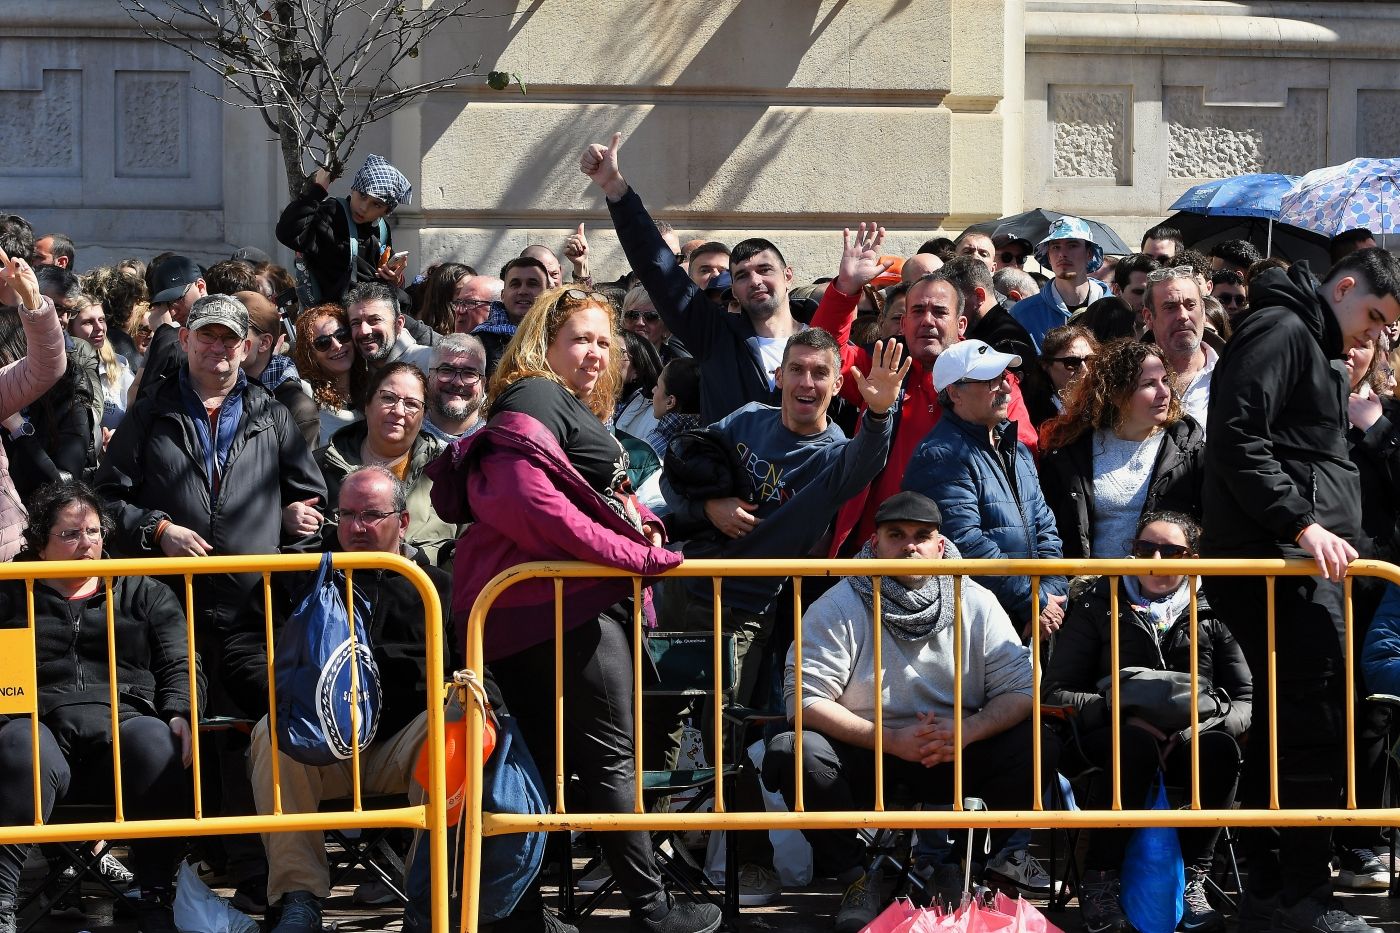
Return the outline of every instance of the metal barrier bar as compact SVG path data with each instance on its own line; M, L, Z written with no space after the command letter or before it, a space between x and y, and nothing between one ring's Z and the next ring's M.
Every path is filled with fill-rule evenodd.
M803 661L802 644L803 638L802 577L796 575L793 579L794 587L793 601L794 613L794 701L795 759L800 764L797 768L794 799L794 811L800 813L805 811L804 792L804 770L800 765L804 758L803 746L804 714L801 687L803 680Z
M1345 705L1346 781L1346 803L1348 808L1354 808L1356 803L1355 706L1355 675L1356 661L1355 657L1352 578L1348 576L1344 580L1344 634L1345 686L1347 701Z
M713 813L652 813L515 815L482 813L479 793L469 793L463 810L468 835L467 898L478 894L481 837L528 831L577 830L628 831L878 828L1004 829L1047 826L1093 828L1256 826L1289 827L1393 825L1400 821L1400 808L1356 808L1353 777L1349 774L1347 808L1282 810L1278 801L1275 578L1316 575L1312 561L1275 559L1215 560L1194 558L1162 560L950 560L915 562L904 560L690 560L665 574L672 578L711 577L714 596L713 619L717 656L722 610L722 577L794 577L794 724L797 734L797 796L793 812L725 812L720 781ZM1042 673L1040 669L1039 584L1041 576L1087 573L1110 576L1110 668L1119 670L1119 577L1158 573L1189 576L1191 686L1199 688L1200 644L1197 575L1263 577L1267 593L1270 773L1270 806L1226 811L1205 809L1200 796L1199 712L1191 710L1191 807L1186 810L1126 810L1122 808L1120 716L1111 716L1112 806L1105 810L1045 813L1042 802L1040 737ZM802 662L801 575L812 574L872 577L874 628L876 777L874 810L849 812L807 811L801 804ZM956 800L953 810L885 811L883 787L883 682L881 577L922 572L955 577L954 754ZM1033 576L1032 675L1035 696L1032 704L1035 798L1032 810L968 812L961 807L962 629L961 606L962 576ZM623 571L586 564L541 562L519 565L501 573L484 587L469 615L467 655L479 671L483 625L489 608L505 589L526 579L553 578L558 589L566 578L633 577ZM1350 575L1375 577L1400 585L1400 567L1370 560L1352 562ZM720 660L715 656L716 746L722 746ZM1109 678L1112 709L1121 709L1120 685L1117 676ZM474 787L480 784L480 758L469 757ZM1354 739L1347 737L1348 771L1354 770ZM476 930L475 917L464 915L462 930ZM1355 658L1348 638L1348 668ZM1348 584L1347 636L1351 625ZM1348 710L1348 724L1354 726L1354 711ZM480 738L469 729L469 742Z
M633 721L634 759L634 812L644 813L643 732L644 711L643 706L642 669L644 644L643 621L643 597L640 577L633 579L633 650L634 710Z
M555 599L555 700L556 704L555 718L556 724L562 724L564 720L563 657L563 580L558 578L554 581ZM566 784L564 766L564 729L556 727L555 770L556 812L568 812L565 797Z
M1042 681L1042 636L1039 618L1041 611L1039 593L1041 577L1033 574L1030 578L1032 604L1031 623L1032 681L1032 755L1033 807L1036 811L1043 809L1044 789L1042 785L1042 714L1041 703ZM1068 612L1068 596L1066 596L1065 611Z
M31 640L35 632L35 579L83 579L95 577L103 581L107 612L106 623L112 729L115 819L46 825L42 811L38 716L31 716L34 794L34 826L0 826L0 843L12 844L103 839L138 839L387 827L429 831L433 842L429 845L432 929L447 930L447 849L443 703L436 689L430 689L427 704L429 783L425 802L419 805L364 811L357 794L353 811L281 813L275 723L275 679L269 669L269 712L274 760L274 813L247 816L213 817L202 815L200 780L199 707L195 662L193 579L194 575L237 573L261 575L264 583L264 608L270 608L269 573L317 570L322 554L250 555L220 557L11 562L0 564L0 580L23 580L26 588L26 616ZM123 809L115 625L113 582L117 577L158 576L184 579L186 597L187 675L190 681L192 774L196 805L193 817L153 820L127 820ZM349 575L356 569L389 569L407 578L422 600L425 612L427 677L430 684L443 682L442 608L432 581L415 564L393 553L346 553L335 553L333 566ZM481 723L481 709L473 702L470 709ZM481 734L475 736L479 767ZM266 656L272 664L272 638ZM358 699L358 687L352 679L352 691Z
M712 615L713 631L712 654L712 670L714 689L714 697L712 723L713 730L713 755L710 763L715 771L714 794L714 813L725 813L723 769L724 755L722 720L723 715L722 664L722 608L721 597L722 579L716 575L713 579L713 604Z
M1110 586L1110 663L1109 667L1110 681L1111 777L1111 806L1113 810L1121 810L1121 717L1117 714L1121 709L1120 659L1119 604L1119 578L1114 577Z
M354 811L358 812L362 810L359 729L359 681L358 676L359 660L357 652L355 605L353 585L353 570L348 568L345 572L346 604L349 635L350 706L351 742L352 797Z
M275 638L273 619L270 572L264 572L263 579L266 669L271 673L268 679L268 725L270 742L273 792L273 814L281 814L280 773L280 759L276 718L275 673L275 653L274 648ZM193 680L193 664L191 664L191 676Z
M962 810L964 802L962 764L963 675L964 639L962 619L962 598L963 578L955 575L953 582L954 619L953 623L954 697L953 732L954 767L953 778L953 810ZM876 627L877 641L882 640L882 629ZM882 704L884 694L877 694L877 706Z

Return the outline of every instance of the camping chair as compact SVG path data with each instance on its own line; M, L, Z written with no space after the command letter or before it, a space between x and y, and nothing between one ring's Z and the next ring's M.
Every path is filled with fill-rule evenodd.
M644 697L704 697L713 691L713 634L708 632L652 632L645 634L645 647L658 675L655 683L644 687ZM669 830L651 833L656 859L662 875L695 900L704 898L722 908L726 926L731 929L738 918L738 866L735 854L735 831L725 831L726 878L722 893L708 879L703 871L694 871L678 848L668 852ZM698 812L713 800L715 780L725 780L726 796L744 763L725 765L721 768L643 770L643 793L654 801L693 791L680 813ZM726 720L735 728L775 718L774 716L734 705L734 692L737 686L738 658L734 637L724 634L721 645L722 712ZM612 877L580 904L575 905L572 860L565 856L561 888L564 918L570 922L595 910L603 899L617 887ZM591 859L582 872L586 873L600 864L601 856ZM747 761L730 740L723 747Z

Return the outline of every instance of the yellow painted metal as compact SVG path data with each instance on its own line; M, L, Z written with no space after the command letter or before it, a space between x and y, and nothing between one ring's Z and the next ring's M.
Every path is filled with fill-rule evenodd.
M720 699L723 694L722 627L721 578L717 575L713 580L713 618L712 664L714 697L712 726L713 730L713 753L711 764L715 770L713 810L717 813L725 813L724 784L722 774L724 755L723 731L722 727L723 705Z
M265 622L266 670L275 674L268 677L268 726L270 743L273 791L273 814L281 814L279 743L276 718L275 671L275 639L271 589L271 572L264 572L263 579L264 613Z
M31 716L32 787L37 789L43 786L40 777L41 761L39 743L39 724L37 716ZM26 590L26 610L27 628L32 644L35 633L34 579L30 577L25 580ZM43 824L42 805L42 795L34 792L33 797L34 825L39 826ZM36 675L35 701L37 709L37 677ZM31 655L37 652L31 648Z
M198 728L199 706L196 700L198 694L195 668L197 655L197 644L195 630L195 602L193 594L193 574L187 572L184 576L186 620L188 689L191 703L190 725L193 736L193 762L199 762ZM202 780L201 769L196 766L193 770L193 790L194 816L197 820L203 816L202 799ZM269 691L273 689L273 667L269 666ZM275 796L280 796L279 792L274 790ZM274 770L274 782L276 779L276 770ZM109 596L108 607L112 604Z
M1120 695L1121 689L1119 672L1121 668L1120 658L1119 591L1119 581L1115 578L1110 586L1110 620L1109 624L1110 640L1110 704L1111 754L1112 810L1121 810L1121 735L1122 717L1118 714L1122 708Z
M1040 808L1039 729L1034 730L1036 809L1025 811L966 811L958 794L954 810L885 811L879 770L874 811L812 812L801 807L801 612L794 608L795 651L798 796L793 812L725 812L720 786L713 813L564 813L525 815L483 813L479 791L467 793L463 810L466 838L464 899L474 904L480 889L479 865L482 837L513 833L562 830L637 831L877 828L1097 828L1252 826L1382 826L1400 824L1400 809L1281 810L1278 805L1276 759L1270 763L1271 800L1269 808L1219 811L1200 808L1198 753L1193 749L1192 809L1185 810L1123 810L1121 803L1118 719L1113 721L1113 804L1110 810L1048 812ZM1312 576L1317 569L1313 561L1273 559L1219 560L1206 559L1128 560L950 560L918 562L903 560L690 560L665 574L674 578L712 577L716 647L721 629L721 577L870 576L874 578L873 612L879 631L879 577L886 575L951 574L959 584L963 576L1033 576L1100 574L1115 577L1148 573L1266 577L1270 682L1276 682L1273 579L1278 576ZM482 589L468 617L466 651L469 667L481 674L483 625L490 607L507 588L530 579L553 578L558 593L564 579L631 577L624 571L578 562L538 562L519 565L502 572ZM883 754L882 667L881 638L875 639L877 770ZM1376 561L1353 561L1349 574L1379 578L1400 585L1400 567ZM1037 618L1032 635L1035 719L1040 719L1038 586L1032 586ZM481 787L480 730L469 729L468 785ZM1118 668L1118 587L1111 591L1111 665ZM1193 686L1199 676L1195 581L1191 589ZM1276 757L1275 695L1270 691L1270 749ZM474 914L464 910L461 931L473 933L478 929ZM1113 708L1120 708L1118 679L1111 679ZM716 693L720 693L720 658L715 657ZM959 711L962 690L955 686ZM960 687L961 664L954 669ZM1200 727L1193 713L1193 734ZM961 748L956 749L960 777Z
M642 678L644 642L643 623L643 599L641 581L639 577L633 579L633 633L634 723L634 812L644 812L643 776L643 724L644 720Z
M429 832L432 930L448 930L447 842L443 707L437 690L431 690L426 702L428 715L429 785L426 801L420 805L385 809L218 817L202 816L156 820L125 820L117 783L115 820L77 823L43 824L40 796L35 794L35 826L0 827L0 844L117 839L165 838L275 832L296 832L400 826ZM99 577L107 586L108 669L115 671L111 581L117 577L158 575L185 578L190 657L194 657L192 577L203 574L302 572L318 569L322 554L284 554L186 558L129 559L0 563L0 580L25 580L29 632L34 630L34 579L71 579ZM425 607L425 619L442 619L442 608L435 586L423 571L407 559L392 553L334 553L334 566L339 570L376 569L397 572L413 585ZM428 623L425 646L428 683L444 683L442 626ZM35 788L40 786L37 723L32 732ZM120 782L119 731L113 730L114 777ZM466 828L475 831L479 860L480 807L476 823ZM481 757L481 732L474 735L477 764ZM468 711L475 710L477 727L482 725L480 708L473 702ZM198 781L200 762L195 744L194 781ZM193 710L198 708L196 694L191 694ZM480 671L479 641L476 665ZM115 692L114 674L109 686Z
M1355 674L1356 660L1354 656L1353 619L1352 589L1353 579L1347 576L1344 581L1344 622L1345 694L1349 701L1345 704L1346 720L1345 736L1346 746L1346 806L1350 809L1356 808L1355 704L1354 699L1356 695Z
M564 720L563 649L563 579L556 579L554 583L556 636L554 641L555 649L555 722L562 724ZM564 745L564 728L556 728L555 768L556 812L562 813L567 812L565 796Z
M1193 576L1187 578L1189 590L1189 620L1190 626L1189 639L1190 661L1189 666L1191 698L1199 697L1199 642L1197 578ZM1195 810L1201 809L1199 775L1199 713L1197 703L1193 702L1190 705L1190 732L1192 739L1190 744L1191 764L1191 808Z
M347 613L349 636L350 702L352 793L353 810L357 812L362 811L359 729L359 704L360 700L358 675L359 663L357 653L355 619L354 613L355 607L353 584L353 570L346 570L345 575L345 602Z
M802 577L796 575L793 579L794 671L794 718L795 742L794 755L797 762L803 762L803 738L804 720L802 687L803 681L803 622ZM795 771L794 811L800 813L805 810L804 793L804 768L798 767Z
M1041 577L1032 574L1030 581L1032 603L1031 626L1032 680L1032 723L1042 724L1041 696L1042 692L1042 665L1038 662L1042 655L1039 590ZM1042 763L1042 729L1037 727L1032 729L1032 760L1033 806L1037 811L1043 808L1044 792L1041 779ZM1064 608L1068 612L1068 596Z
M124 798L121 777L121 748L119 724L119 714L120 710L118 695L114 609L111 577L104 577L106 616L108 664L109 668L109 710L111 726L112 757L114 777L114 808L116 821L119 823L124 821Z
M1275 608L1275 575L1267 575L1266 580L1266 618L1269 622L1267 629L1267 678L1268 688L1266 700L1268 712L1268 724L1270 809L1279 809L1278 745L1277 736L1277 670Z
M962 608L962 595L963 577L953 577L953 592L954 612L953 623L954 711L953 715L954 761L953 810L963 810L962 754L963 676L964 638ZM877 698L877 703L882 702L882 695Z
M874 810L884 811L884 769L883 684L883 659L882 655L883 633L881 596L882 580L880 576L872 576L872 602L874 636L872 640L874 651L873 663L874 669L874 695L876 699L874 725L874 769L875 793ZM801 770L800 758L796 765L797 770Z

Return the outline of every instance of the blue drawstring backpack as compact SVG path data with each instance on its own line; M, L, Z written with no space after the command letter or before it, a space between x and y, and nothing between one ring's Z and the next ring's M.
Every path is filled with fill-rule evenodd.
M1134 831L1125 850L1121 874L1121 903L1125 914L1135 929L1143 933L1173 933L1184 914L1183 896L1185 887L1184 864L1176 829L1171 827L1143 827ZM1158 771L1155 795L1150 791L1146 809L1159 810L1171 809L1167 800L1164 775Z
M547 833L540 832L494 835L482 839L478 917L481 923L491 923L510 916L527 890L532 886L543 864ZM498 712L496 746L484 766L483 812L542 815L549 812L544 784L513 716ZM418 846L404 882L409 900L403 923L404 933L426 933L430 928L430 856L425 846ZM456 879L462 865L461 832L464 820L452 834L453 844L449 850L449 877ZM453 883L450 890L449 915L452 929L457 929L461 911L460 883Z
M332 570L332 554L324 553L314 587L285 623L277 642L275 664L278 741L280 750L299 763L315 766L329 765L352 758L351 674L349 617L342 595L343 578ZM377 728L381 703L380 675L363 622L371 612L363 596L354 594L355 659L358 681L358 743L361 751L372 742Z

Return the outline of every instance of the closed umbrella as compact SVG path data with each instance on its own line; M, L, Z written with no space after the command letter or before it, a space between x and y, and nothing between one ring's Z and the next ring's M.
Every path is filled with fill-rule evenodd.
M1400 233L1400 159L1359 158L1338 166L1324 168L1308 173L1282 201L1279 220L1331 237L1350 229L1365 228L1378 235Z

